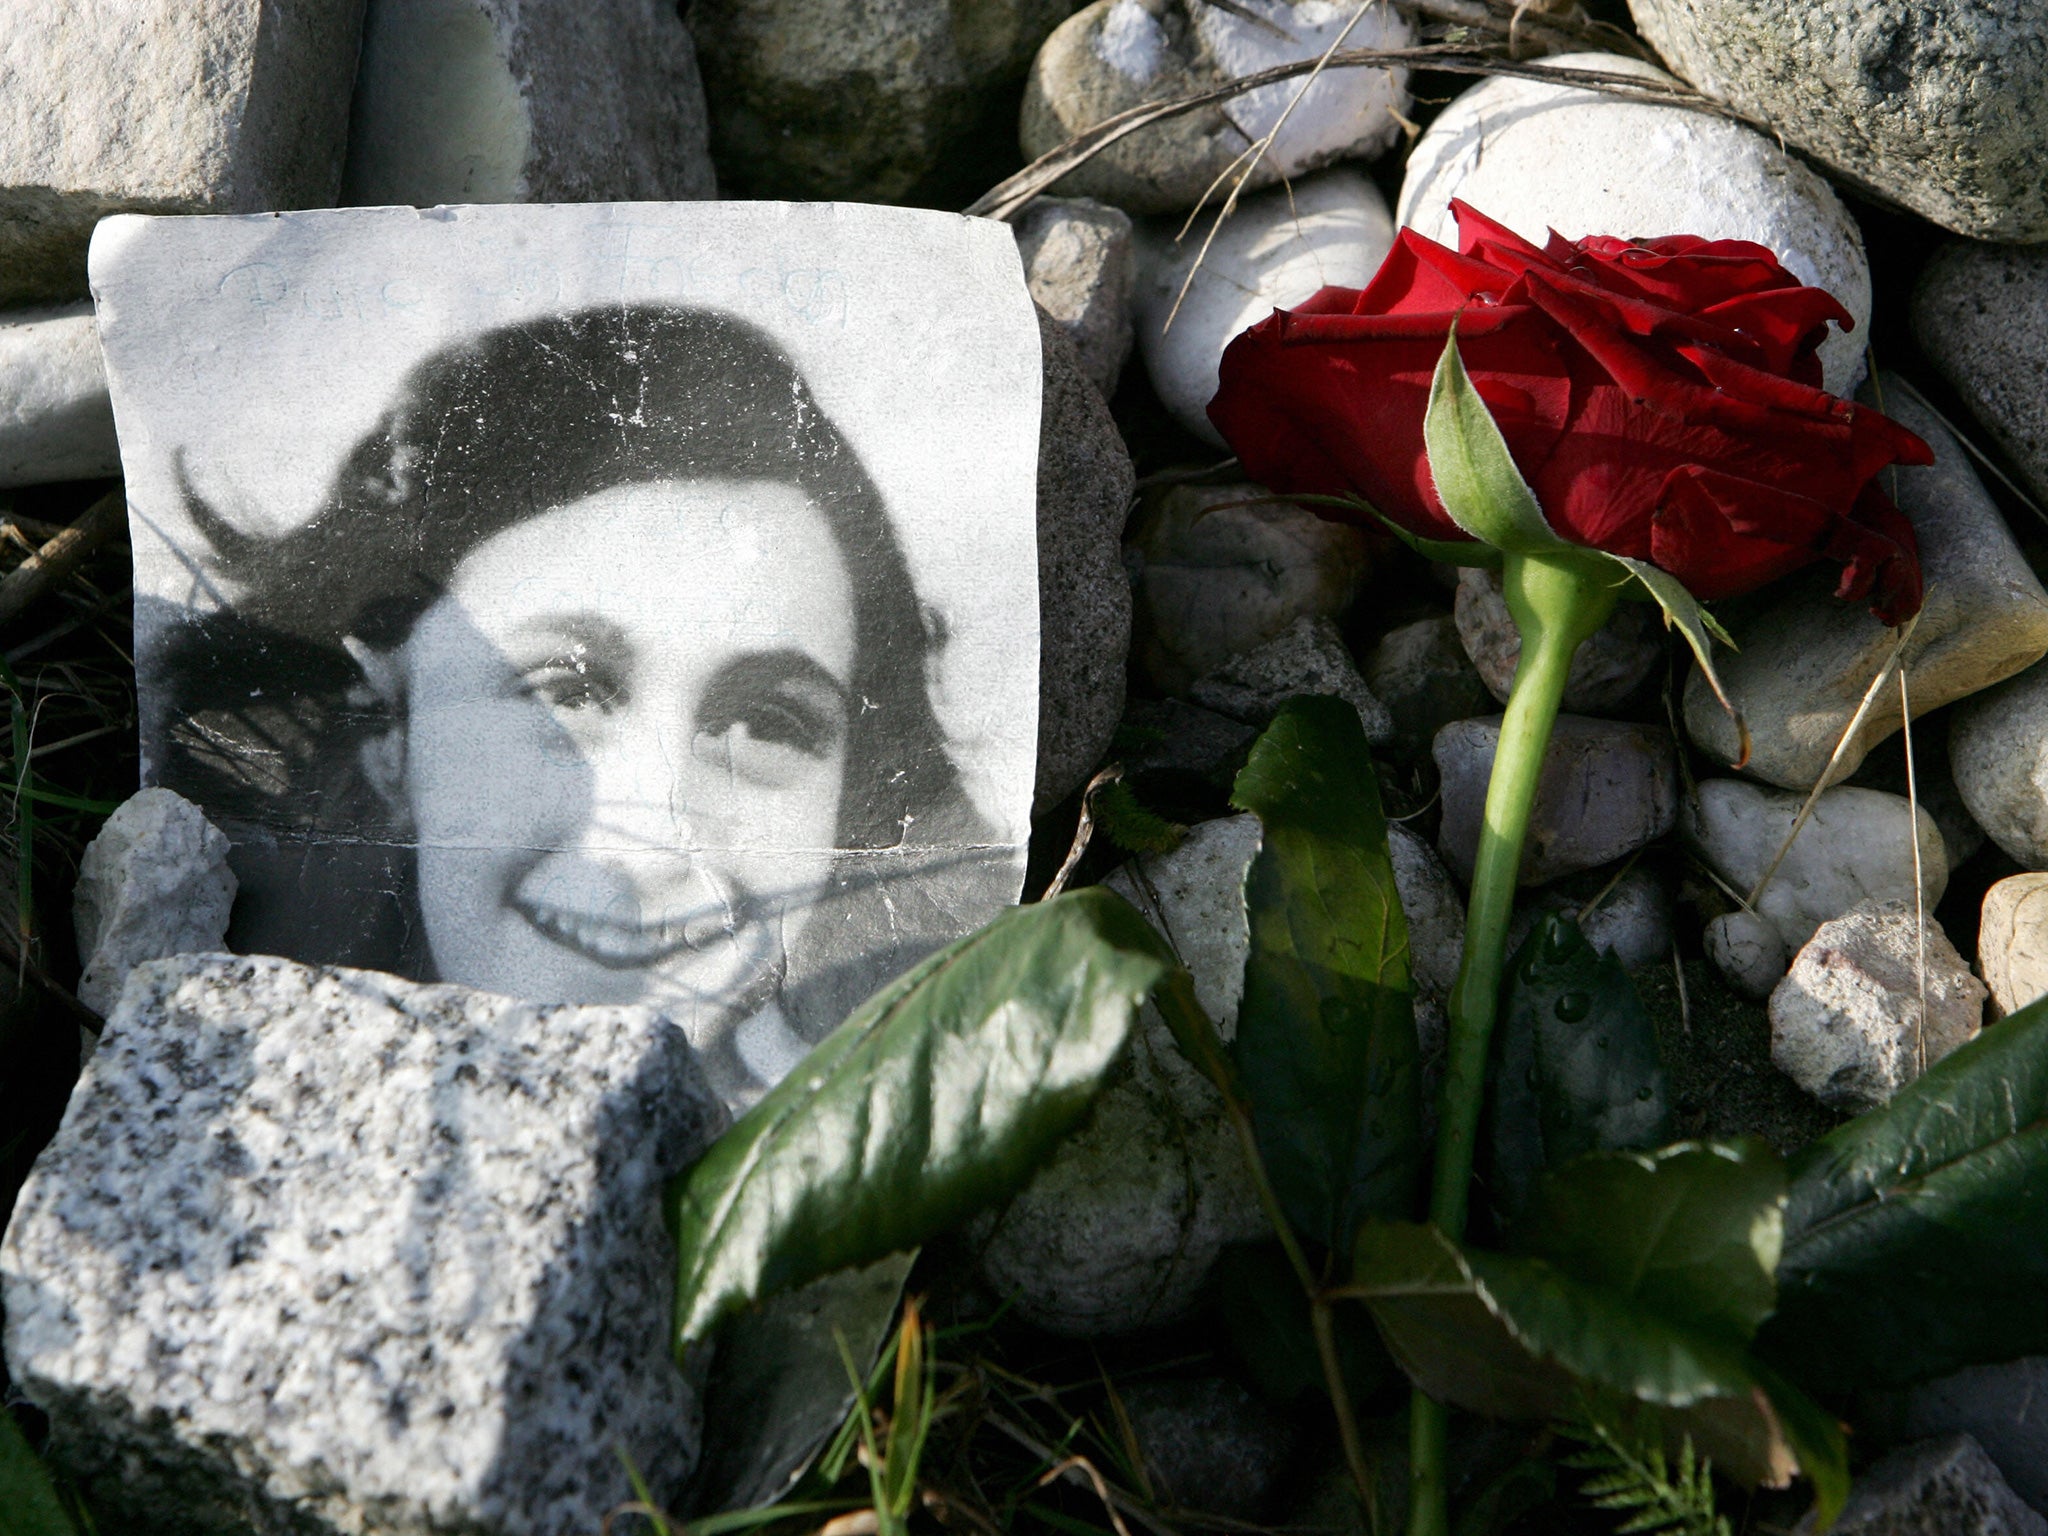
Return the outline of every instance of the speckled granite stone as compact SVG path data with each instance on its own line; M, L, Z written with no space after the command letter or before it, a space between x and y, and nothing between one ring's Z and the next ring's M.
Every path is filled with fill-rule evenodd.
M679 1030L642 1007L543 1007L462 988L262 958L198 955L148 963L134 973L53 1143L34 1167L0 1251L10 1371L52 1420L52 1452L111 1518L160 1532L589 1533L629 1491L616 1448L625 1448L658 1492L678 1487L697 1454L697 1398L664 1349L672 1272L657 1207L660 1183L699 1154L724 1121Z

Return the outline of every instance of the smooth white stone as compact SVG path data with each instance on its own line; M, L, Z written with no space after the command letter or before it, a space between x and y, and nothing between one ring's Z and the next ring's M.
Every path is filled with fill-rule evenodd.
M1540 245L1552 229L1569 238L1599 235L1646 238L1677 234L1752 241L1771 248L1792 274L1835 295L1857 322L1852 334L1832 333L1820 350L1828 389L1845 395L1861 375L1871 308L1870 269L1854 219L1824 180L1755 129L1704 113L1535 81L1498 77L1467 90L1448 106L1414 145L1398 204L1399 223L1455 248L1458 236L1449 201L1455 197ZM1651 65L1610 53L1562 55L1544 63L1672 79Z
M90 302L76 305L0 313L0 488L113 476L120 472L119 454L106 378Z
M1246 197L1212 242L1195 271L1209 222L1199 218L1186 237L1175 242L1179 221L1159 221L1140 226L1137 331L1139 347L1158 396L1174 419L1195 435L1220 446L1223 440L1205 413L1217 389L1220 360L1230 340L1274 310L1298 304L1326 286L1361 287L1370 280L1392 244L1394 228L1384 200L1372 182L1353 170L1335 169L1285 188ZM1173 310L1191 271L1196 274L1176 315Z

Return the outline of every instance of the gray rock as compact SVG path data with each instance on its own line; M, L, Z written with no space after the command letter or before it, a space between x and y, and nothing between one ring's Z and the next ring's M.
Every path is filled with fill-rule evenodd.
M1458 975L1464 948L1466 906L1464 897L1427 841L1400 823L1389 823L1389 847L1397 891L1408 926L1411 976L1415 990L1415 1013L1418 1047L1426 1065L1439 1055L1446 1041L1448 1001Z
M1156 394L1174 420L1194 436L1221 447L1222 437L1208 419L1206 408L1218 389L1220 360L1230 340L1277 309L1297 305L1326 286L1364 287L1390 250L1395 228L1377 186L1355 171L1341 166L1283 188L1246 197L1212 241L1201 223L1182 236L1180 220L1147 221L1140 226L1135 325L1138 345Z
M1868 904L1821 925L1794 959L1790 971L1771 994L1772 1060L1799 1086L1832 1108L1858 1113L1882 1105L1932 1065L1979 1033L1986 990L1931 916L1922 929L1910 902Z
M1987 836L1971 815L1950 770L1948 743L1953 710L1927 719L1921 715L1916 692L1914 696L1913 771L1909 778L1903 738L1896 736L1875 750L1849 782L1899 795L1914 794L1922 808L1932 816L1941 831L1950 869L1957 869L1987 843Z
M595 7L559 0L368 0L352 110L342 195L348 204L429 206L446 203L672 201L715 197L705 103L691 39L674 6L659 0L613 0Z
M73 899L74 930L83 968L77 991L81 1002L104 1017L111 1014L129 973L140 963L176 955L221 950L238 881L226 863L230 842L197 808L170 789L154 787L140 791L117 808L83 852Z
M1703 942L1708 959L1738 993L1755 1001L1766 1001L1789 970L1791 953L1776 923L1753 912L1739 909L1713 918L1704 929Z
M1580 924L1582 933L1595 951L1613 955L1630 970L1665 959L1672 946L1672 894L1665 879L1640 862L1619 872L1595 870L1538 891L1517 907L1509 925L1507 952L1515 953L1541 918L1555 912L1570 913Z
M2036 1356L2000 1363L1974 1366L1895 1394L1882 1394L1887 1401L1872 1405L1876 1422L1899 1439L1964 1434L1976 1441L2020 1497L2036 1511L2048 1515L2048 1356ZM2028 1530L2040 1536L2040 1527L2029 1525Z
M1006 144L1012 134L1014 93L1042 39L1073 9L1069 0L757 0L694 0L688 11L711 109L714 154L724 181L753 197L901 201L947 164L975 151L978 139ZM1010 169L991 155L992 171L948 200L957 207Z
M1771 128L1845 177L1944 226L1984 240L2048 240L2048 180L2041 175L2040 151L2048 138L2048 15L2032 0L1956 0L1952 3L1903 5L1858 0L1629 0L1636 25L1681 76Z
M1294 1444L1293 1427L1286 1414L1262 1402L1239 1383L1225 1376L1140 1382L1121 1393L1131 1432L1153 1488L1166 1507L1247 1520L1256 1519L1279 1481Z
M2048 994L2048 874L2030 871L1998 881L1987 890L1981 908L1978 942L1978 969L1988 989L1991 1017L2001 1019Z
M1101 1337L1174 1320L1189 1312L1224 1246L1264 1236L1269 1230L1233 1129L1214 1088L1180 1055L1163 1020L1148 1003L1131 1044L1083 1121L1004 1210L977 1230L983 1275L1028 1320L1064 1336ZM1197 825L1178 848L1117 871L1106 883L1134 902L1173 944L1193 977L1197 998L1227 1041L1234 1036L1249 938L1241 893L1244 874L1261 843L1257 818L1241 816Z
M1263 502L1268 493L1254 485L1160 487L1144 494L1127 549L1136 600L1135 656L1148 682L1173 693L1235 656L1275 638L1303 615L1341 616L1368 566L1369 547L1363 533L1291 504Z
M1244 762L1248 748L1258 733L1257 728L1180 700L1140 700L1130 701L1119 729L1117 752L1126 770L1133 774L1156 771L1194 774L1226 788Z
M0 303L73 300L87 295L85 251L96 220L117 211L233 213L332 205L338 189L364 0L67 0L64 4L12 6L0 34Z
M133 978L53 1142L30 1173L0 1252L8 1364L22 1390L51 1416L53 1454L105 1515L162 1530L391 1533L457 1529L554 1536L587 1531L629 1493L622 1447L662 1498L673 1498L696 1456L697 1398L664 1347L673 1263L658 1211L662 1184L700 1153L725 1120L679 1030L644 1007L544 1007L461 988L263 958L188 956L150 963Z
M1300 695L1332 695L1350 703L1358 714L1368 742L1383 743L1392 738L1392 721L1385 708L1366 687L1335 625L1327 617L1305 616L1297 619L1277 637L1237 656L1193 684L1187 692L1196 704L1250 724L1268 723L1284 701Z
M109 393L90 303L70 306L0 312L0 489L119 474L120 464Z
M1912 297L1911 320L1914 336L1925 353L2006 454L2038 499L2048 499L2048 401L2039 389L2040 361L2048 352L2048 249L1957 243L1941 249L1925 267Z
M2048 869L2048 662L2043 662L1962 702L1950 714L1948 767L1972 819L2015 861L2027 869Z
M1955 1434L1896 1449L1856 1480L1848 1501L1830 1530L1840 1536L2048 1536L2048 1521L2024 1504L1979 1444L1967 1434ZM1803 1536L1809 1536L1814 1528L1810 1520L1798 1527Z
M1453 721L1481 714L1489 708L1490 693L1472 665L1452 617L1444 616L1403 625L1387 632L1362 659L1359 668L1368 688L1386 705L1394 727L1393 746L1410 757L1426 752L1439 729Z
M1754 904L1757 912L1775 925L1788 953L1802 949L1820 925L1866 903L1914 900L1914 839L1908 825L1917 827L1923 907L1931 913L1947 887L1948 865L1939 829L1923 806L1915 823L1906 798L1853 785L1826 790ZM1783 847L1806 797L1731 779L1714 779L1698 783L1684 808L1683 829L1687 842L1731 888L1746 899Z
M1087 199L1039 198L1027 206L1014 225L1029 290L1038 306L1060 323L1074 343L1083 370L1107 398L1113 394L1133 341L1132 308L1136 266L1132 222L1121 210Z
M1747 239L1769 247L1800 280L1834 293L1856 321L1853 333L1833 332L1819 349L1829 390L1846 394L1861 369L1872 301L1869 268L1856 222L1826 182L1768 136L1742 124L1695 111L1540 81L1496 77L1464 91L1436 118L1412 149L1398 204L1398 222L1444 244L1457 245L1450 200L1457 197L1540 245L1552 228L1569 238L1618 233L1641 236L1680 231L1715 239ZM1617 71L1669 82L1653 65L1612 53L1555 55L1547 65Z
M1538 784L1521 865L1520 884L1535 885L1617 860L1671 831L1677 820L1679 792L1676 756L1668 733L1658 727L1559 715ZM1440 730L1431 749L1440 774L1443 812L1438 842L1446 861L1462 881L1471 879L1484 812L1484 802L1500 730L1499 715L1454 722Z
M1039 51L1028 78L1019 131L1025 156L1034 159L1122 111L1146 101L1191 94L1276 64L1318 56L1344 31L1357 9L1304 0L1242 0L1230 6L1170 5L1160 0L1094 0L1057 28ZM1391 145L1402 132L1393 113L1407 109L1405 70L1328 70L1303 95L1300 81L1281 82L1172 119L1123 138L1060 180L1057 191L1100 198L1136 213L1170 213L1196 206L1220 176L1236 171L1243 151L1288 117L1267 153L1252 167L1247 189L1256 189L1343 158L1368 157ZM1408 45L1413 29L1392 7L1368 9L1344 41L1351 48L1396 48Z
M1135 484L1135 471L1107 406L1084 372L1065 332L1041 310L1039 319L1045 373L1038 472L1039 591L1041 638L1039 746L1034 810L1042 812L1082 785L1107 750L1122 712L1131 628L1131 589L1122 561L1122 532Z
M1605 625L1577 648L1569 670L1561 707L1568 712L1599 714L1619 708L1637 692L1666 656L1665 630L1660 613L1654 604L1626 601L1618 603ZM1505 598L1498 572L1469 567L1459 569L1454 615L1458 636L1485 686L1498 703L1506 704L1520 659L1521 638Z
M1915 718L2016 674L2048 653L2048 598L1961 448L1904 380L1886 373L1862 396L1929 441L1937 456L1934 466L1901 469L1884 479L1918 534L1925 587L1925 604L1902 654ZM1744 771L1781 787L1806 790L1821 779L1836 744L1893 648L1898 633L1875 619L1864 605L1833 598L1833 567L1801 573L1723 617L1740 648L1717 656L1717 669L1750 730L1752 751ZM1735 725L1696 670L1684 690L1685 723L1694 744L1721 762L1734 763L1740 749ZM1888 681L1838 764L1832 783L1849 777L1874 745L1902 727L1896 679Z

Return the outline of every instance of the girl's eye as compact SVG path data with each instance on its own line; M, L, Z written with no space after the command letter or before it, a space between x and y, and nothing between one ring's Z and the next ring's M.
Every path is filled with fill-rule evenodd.
M696 751L723 761L739 776L770 786L804 773L806 766L829 761L839 749L846 730L846 711L841 686L810 658L788 653L744 657L726 667L706 691L697 709Z
M612 713L623 703L623 690L607 668L587 660L557 659L526 670L519 678L520 691L559 713Z

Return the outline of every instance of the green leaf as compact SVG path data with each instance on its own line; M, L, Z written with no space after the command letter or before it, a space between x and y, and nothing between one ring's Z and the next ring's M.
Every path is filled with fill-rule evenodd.
M1713 665L1711 651L1715 639L1732 650L1737 648L1731 636L1675 576L1647 562L1609 553L1607 557L1634 576L1664 611L1667 627L1676 627L1689 645L1701 673L1737 728L1740 749L1737 768L1748 760L1750 738L1745 719L1729 697Z
M1553 913L1538 922L1509 965L1494 1047L1489 1132L1491 1197L1497 1210L1510 1219L1524 1210L1543 1172L1585 1152L1653 1147L1669 1136L1668 1092L1656 1032L1631 980L1617 958L1595 951L1571 917Z
M1264 841L1244 880L1250 939L1234 1051L1268 1174L1284 1211L1303 1233L1326 1246L1347 1250L1358 1221L1368 1215L1407 1215L1415 1208L1421 1170L1420 1111L1406 921L1395 885L1375 773L1356 709L1333 698L1303 698L1286 704L1257 742L1233 789L1232 804L1260 817Z
M772 1293L912 1247L1024 1183L1063 1133L1080 1117L1125 1041L1140 1004L1175 962L1164 943L1127 903L1105 888L1090 888L1012 911L915 967L870 999L737 1123L667 1193L667 1216L679 1249L674 1342L679 1352L705 1337L720 1317Z
M1363 514L1378 522L1389 533L1424 557L1440 563L1498 570L1502 563L1501 551L1484 542L1436 540L1412 533L1357 494L1342 496L1306 494L1273 499L1303 506L1321 506Z
M1552 529L1516 464L1495 420L1461 363L1454 321L1434 375L1424 426L1424 437L1433 482L1448 515L1463 531L1508 554L1524 554L1573 547Z
M1431 1226L1374 1223L1360 1233L1357 1271L1344 1293L1366 1300L1395 1359L1426 1394L1477 1413L1500 1418L1556 1420L1570 1416L1589 1390L1616 1394L1661 1409L1668 1436L1688 1435L1717 1466L1744 1483L1783 1486L1798 1469L1814 1477L1817 1491L1846 1486L1846 1454L1839 1435L1798 1391L1756 1366L1739 1347L1668 1320L1644 1302L1573 1277L1541 1258L1462 1251Z
M0 1407L0 1508L7 1512L1 1522L10 1536L74 1536L74 1528L47 1467L30 1447L12 1413Z
M1732 1143L1681 1143L1652 1152L1581 1157L1545 1178L1524 1221L1512 1232L1511 1247L1550 1262L1565 1273L1638 1300L1663 1317L1741 1346L1749 1341L1775 1304L1774 1274L1780 1258L1786 1181L1783 1163L1766 1143L1750 1139Z
M1803 1149L1793 1160L1778 1312L1761 1337L1768 1358L1821 1391L1904 1385L1968 1366L2048 1352L2048 1116L2048 999L2017 1012L1934 1066L1889 1102Z

